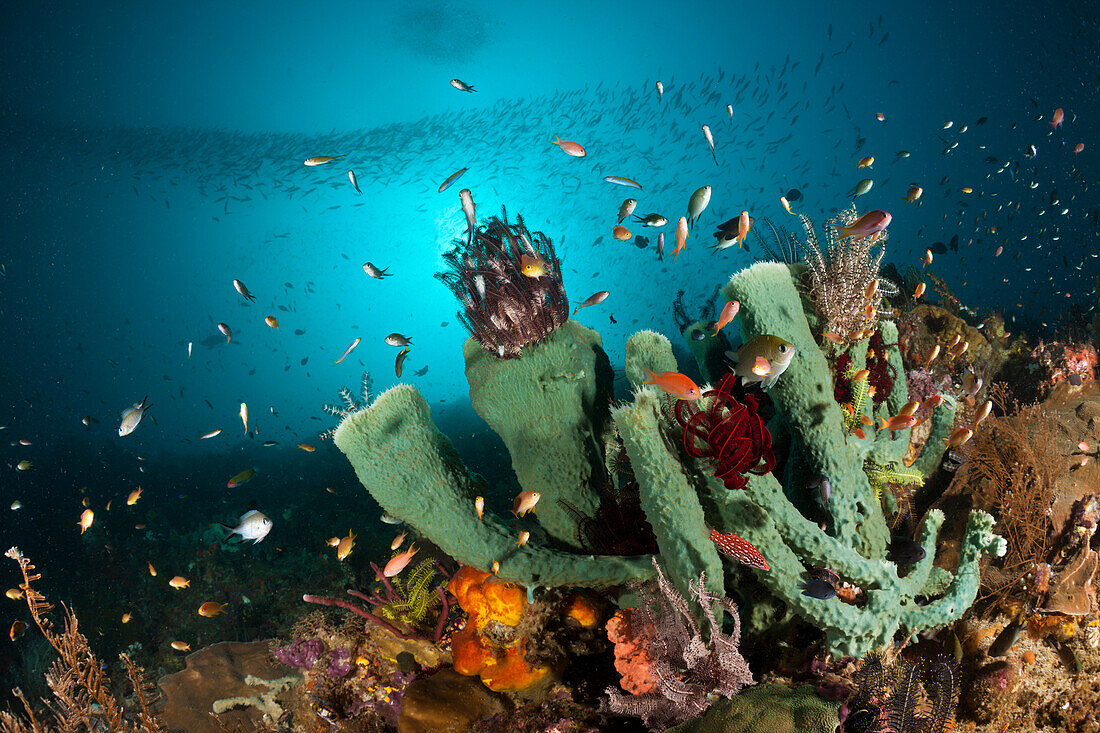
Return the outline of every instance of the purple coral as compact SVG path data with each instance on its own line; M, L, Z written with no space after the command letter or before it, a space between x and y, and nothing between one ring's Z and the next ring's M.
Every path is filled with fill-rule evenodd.
M338 648L330 651L330 657L328 666L326 671L326 675L331 678L340 678L346 676L351 672L352 666L350 660L350 652L346 649L342 648Z
M288 646L275 651L276 658L286 665L305 670L311 670L321 656L324 650L324 644L320 638L315 637L307 640L297 639Z

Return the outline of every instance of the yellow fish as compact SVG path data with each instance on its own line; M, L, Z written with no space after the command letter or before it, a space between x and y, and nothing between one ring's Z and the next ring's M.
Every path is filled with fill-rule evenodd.
M173 641L170 645L174 650L181 651L190 651L191 646L187 643L182 641Z
M244 433L247 434L248 432L248 411L247 404L243 401L240 405L240 415L244 428Z
M349 534L345 537L340 539L337 546L337 557L340 562L350 555L355 545L355 534L349 530Z
M128 623L132 618L132 614L128 612L123 614L121 618L121 623L124 624Z
M211 617L225 613L226 604L220 604L212 601L208 601L201 605L198 610L199 615L206 617Z
M265 317L264 321L267 326L279 330L279 323L278 319L274 316L270 316L270 315Z
M129 506L136 504L142 494L142 490L140 486L134 490L130 492L125 503Z
M181 576L175 576L169 581L169 585L173 588L178 589L188 588L190 585L190 581L186 579Z
M523 275L533 278L538 278L546 275L549 271L549 267L545 261L539 256L533 256L523 253L521 256L521 265L520 270Z
M7 590L5 594L8 599L14 600L18 600L23 598L23 593L20 589L12 588Z
M81 528L81 534L86 532L94 522L94 512L90 509L85 509L80 518L78 524Z

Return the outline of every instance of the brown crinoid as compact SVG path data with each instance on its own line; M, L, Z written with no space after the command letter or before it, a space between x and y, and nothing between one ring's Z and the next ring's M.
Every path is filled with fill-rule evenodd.
M568 319L568 301L562 282L560 268L550 239L543 232L530 232L519 215L515 224L508 223L506 209L499 218L493 217L477 227L468 238L454 240L455 248L442 256L451 269L436 275L458 298L465 310L457 315L471 334L485 349L501 358L517 358L525 346L543 341ZM538 260L546 266L539 276L523 274L523 256Z
M899 291L895 285L879 276L879 268L885 253L885 242L889 235L885 230L876 236L856 237L839 237L836 226L849 226L859 217L854 205L828 220L825 235L825 248L821 247L812 221L804 215L800 215L807 237L803 245L805 263L807 267L808 297L813 304L823 332L836 334L846 340L858 340L865 328L873 327L880 316L889 312L881 308L883 297L894 297ZM868 287L874 280L878 281L877 289Z

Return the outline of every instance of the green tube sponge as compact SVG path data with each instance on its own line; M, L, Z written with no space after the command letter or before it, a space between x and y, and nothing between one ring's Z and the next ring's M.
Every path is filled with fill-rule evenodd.
M702 716L669 729L666 733L833 733L839 725L839 703L826 700L816 695L812 686L789 687L784 685L759 685L746 689L733 697L717 700Z
M542 494L536 512L543 527L560 543L579 550L576 519L565 503L584 516L596 515L600 499L593 480L604 473L603 434L608 427L610 402L613 392L613 373L598 333L570 319L543 342L525 347L519 359L499 359L471 338L463 346L472 407L504 441L512 459L512 465L522 489Z
M830 366L809 328L800 294L790 270L782 263L766 262L756 264L735 275L722 291L725 299L741 301L741 310L738 317L746 340L765 333L778 336L795 345L797 352L789 366L769 393L785 416L791 433L797 436L807 464L831 481L833 491L830 506L836 535L850 538L862 556L884 557L889 533L879 505L862 470L862 462L877 436L861 440L845 431L842 410L833 398L834 391Z
M469 473L450 441L432 423L428 405L414 386L398 385L378 396L369 406L346 416L335 431L334 442L350 461L360 481L390 516L403 520L459 562L487 570L495 560L500 563L499 577L528 586L572 586L607 587L653 578L652 556L629 557L577 555L530 544L517 549L517 531L488 512L479 520L474 507L474 496L486 494L484 480Z
M702 508L697 494L683 473L684 469L677 456L670 452L661 433L659 412L662 408L654 391L646 389L638 393L634 402L614 410L614 417L638 483L641 506L656 535L661 560L674 584L684 597L689 597L688 583L701 572L705 573L706 589L714 595L724 596L722 562L714 544L710 539Z

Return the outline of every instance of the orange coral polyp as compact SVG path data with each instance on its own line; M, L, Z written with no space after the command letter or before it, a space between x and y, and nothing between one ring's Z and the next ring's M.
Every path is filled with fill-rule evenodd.
M579 594L573 596L568 609L567 616L575 620L584 628L592 628L598 623L599 619L598 610L593 602L587 598Z

